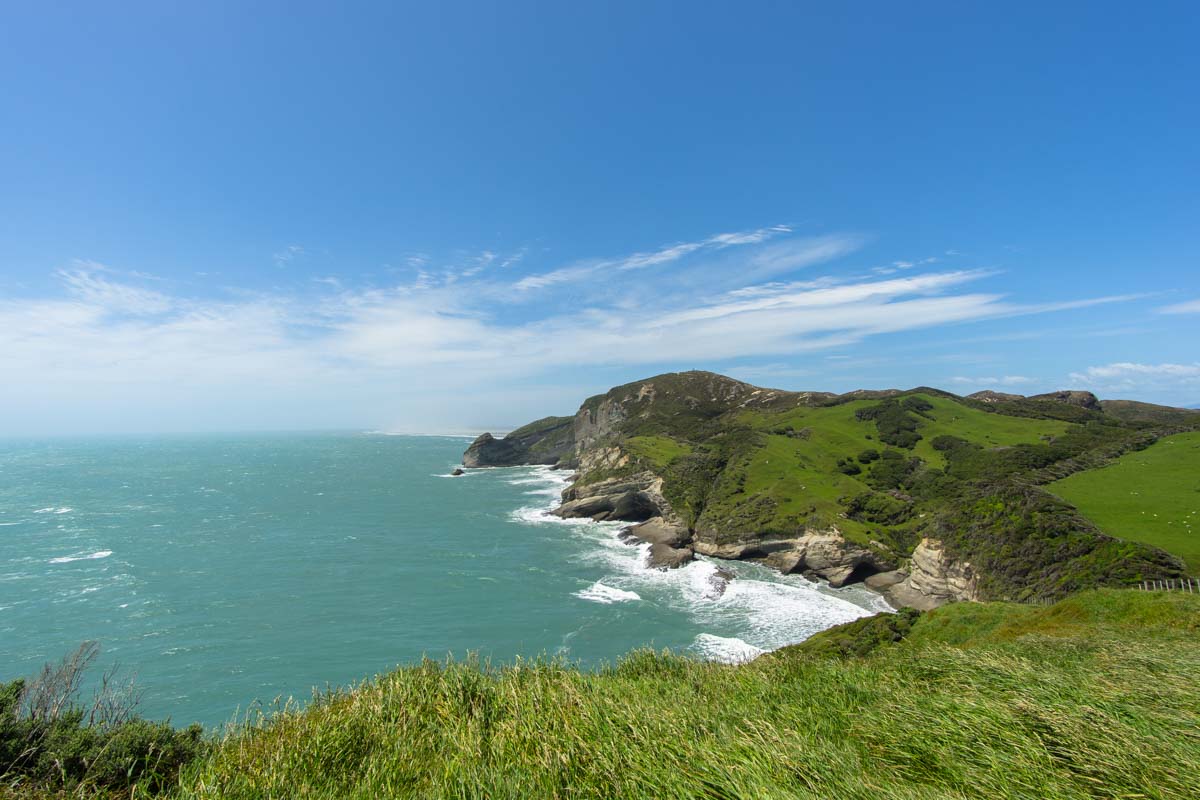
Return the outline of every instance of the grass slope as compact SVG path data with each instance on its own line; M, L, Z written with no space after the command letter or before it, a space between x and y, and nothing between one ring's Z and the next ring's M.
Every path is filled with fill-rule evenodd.
M1191 432L1165 438L1145 450L1126 454L1112 465L1075 474L1047 486L1051 491L1074 505L1103 531L1113 536L1154 545L1183 558L1192 574L1200 575L1200 432Z
M868 525L844 517L845 507L841 499L868 492L867 467L859 458L865 450L887 451L874 421L858 419L858 413L879 403L875 400L857 400L830 406L812 407L802 406L784 411L743 411L735 421L760 434L757 441L732 467L733 475L718 483L707 504L714 528L725 529L735 536L753 529L775 529L785 533L807 524L820 527L836 524L849 539L864 542L870 538ZM931 407L918 417L916 431L921 437L911 449L901 449L905 457L917 457L931 467L940 468L946 463L943 454L932 447L932 441L939 435L953 435L988 449L1026 443L1031 444L1066 431L1070 425L1062 421L1004 416L971 407L942 396L917 393L902 395L925 401ZM850 476L839 469L839 462L854 462L862 472ZM748 504L756 504L759 510L745 513Z
M186 772L176 797L673 798L1092 798L1193 796L1200 767L1200 596L1108 590L1080 594L1050 607L960 604L923 615L860 621L736 668L645 652L632 654L615 667L592 675L555 663L526 663L498 670L474 663L423 663L378 678L350 691L324 695L306 711L288 710L228 734L210 755Z

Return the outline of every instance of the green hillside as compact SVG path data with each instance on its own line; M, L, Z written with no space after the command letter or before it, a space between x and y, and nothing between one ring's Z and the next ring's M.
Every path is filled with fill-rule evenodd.
M754 541L788 539L835 528L849 541L871 550L880 562L902 565L924 537L944 542L949 557L981 570L980 589L988 600L1053 600L1084 587L1128 585L1149 578L1177 578L1185 573L1184 563L1155 547L1169 540L1132 536L1117 542L1070 506L1038 487L1055 479L1101 467L1125 453L1142 450L1162 436L1193 426L1196 416L1180 410L1117 401L1102 403L1089 393L1076 391L1026 398L1010 395L965 398L935 389L857 392L844 395L788 392L759 388L708 372L665 374L619 387L585 401L579 413L585 422L583 446L606 453L615 446L630 457L614 466L611 457L580 473L580 487L649 470L662 477L662 495L696 539L712 547L751 548ZM1172 552L1181 552L1178 541L1170 540Z
M1049 485L1049 489L1075 506L1102 530L1111 535L1156 546L1182 557L1193 575L1200 575L1200 432L1189 432L1165 438L1145 450L1126 454L1109 466L1078 473Z
M804 527L837 524L850 539L867 541L870 525L847 516L847 500L879 488L894 489L896 482L882 477L890 463L875 464L882 459L919 459L920 466L939 470L946 465L946 455L934 446L939 437L953 436L987 450L1042 442L1066 432L1073 426L1062 420L1002 415L975 407L939 393L913 392L886 398L863 399L819 405L801 405L775 402L729 411L729 404L689 405L658 398L625 424L625 450L641 460L625 469L632 472L642 465L664 472L668 486L700 527L707 521L735 536L748 531L794 532ZM909 441L890 438L868 414L880 405L907 403L920 410L899 413L913 424ZM656 386L674 378L673 390L684 391L680 376L659 376L653 380ZM590 480L610 477L610 473L586 476Z
M1200 702L1200 596L1103 590L1079 595L1051 607L957 604L924 615L882 616L826 632L808 642L733 668L640 651L604 672L589 674L555 663L524 663L501 669L475 664L425 662L369 681L353 691L324 695L307 711L290 710L229 733L212 754L185 772L179 798L347 797L494 798L748 797L843 798L1006 798L1189 797L1200 772Z
M880 404L875 400L858 400L825 407L799 407L783 412L745 411L735 419L759 435L733 469L745 475L718 484L717 491L710 499L712 514L724 518L736 516L736 507L744 503L761 504L764 496L774 501L771 520L758 520L765 526L786 529L803 522L819 525L836 522L848 538L867 541L870 524L846 517L845 499L873 491L872 475L883 467L874 456L901 454L903 459L919 458L926 467L942 468L946 457L931 444L939 436L950 434L988 449L1038 441L1065 432L1069 424L1055 420L1012 417L978 410L941 396L917 393L899 396L899 402L912 397L930 407L911 415L918 438L911 448L893 447L883 440L877 422L858 416Z

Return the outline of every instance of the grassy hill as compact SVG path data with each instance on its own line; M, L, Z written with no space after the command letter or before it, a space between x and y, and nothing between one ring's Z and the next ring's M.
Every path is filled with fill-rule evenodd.
M229 733L211 754L185 772L177 798L349 797L493 798L742 797L853 798L1062 798L1193 797L1200 766L1200 596L1110 590L1085 593L1046 608L1005 604L956 604L926 614L876 617L818 635L808 642L733 668L640 651L601 673L589 674L556 663L524 663L497 670L477 663L425 662L320 698L308 711L289 710Z
M1079 473L1049 484L1050 491L1070 502L1102 530L1111 535L1156 546L1183 557L1192 575L1200 575L1200 432L1190 432L1164 438L1145 450L1127 454L1111 465Z

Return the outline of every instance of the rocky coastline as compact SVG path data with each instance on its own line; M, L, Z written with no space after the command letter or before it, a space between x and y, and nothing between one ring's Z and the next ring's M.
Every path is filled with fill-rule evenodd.
M646 546L650 567L676 569L699 557L751 561L837 587L860 584L881 594L894 606L925 610L956 601L1046 601L1082 587L1128 585L1151 575L1167 578L1183 575L1184 562L1160 549L1111 538L1040 486L1072 472L1102 466L1125 451L1146 448L1161 436L1200 426L1196 412L1122 400L1100 400L1085 390L1029 396L986 391L966 397L924 386L909 390L861 390L840 395L761 388L714 373L696 371L655 376L586 399L573 416L545 417L498 438L485 432L462 455L463 468L541 464L573 472L554 515L628 523L622 538Z
M788 538L752 536L739 541L719 543L690 529L663 494L663 478L650 470L623 477L584 482L582 472L573 473L570 485L563 490L560 504L551 513L562 518L629 522L619 535L628 545L648 544L647 567L670 570L686 565L700 555L723 560L757 562L785 574L799 574L809 579L826 581L834 589L858 583L883 596L892 606L929 610L949 602L980 599L977 579L971 566L948 558L937 540L923 540L904 565L848 540L834 527ZM529 465L538 462L527 458L522 446L484 433L471 444L463 458L464 467ZM614 466L623 459L618 448L561 453L555 467L585 464ZM734 574L724 569L717 571L718 591L722 591Z

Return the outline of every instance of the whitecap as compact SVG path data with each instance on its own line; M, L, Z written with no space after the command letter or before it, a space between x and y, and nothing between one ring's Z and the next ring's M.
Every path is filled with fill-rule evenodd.
M47 507L35 510L33 513L40 514L64 514L73 511L73 509L69 507L55 507Z
M66 563L83 560L101 559L106 558L111 555L113 551L109 550L103 550L84 555L58 557L50 559L48 563Z
M735 664L747 662L763 654L767 651L750 644L739 638L733 637L722 637L707 633L703 633L696 636L692 648L706 660Z
M574 593L574 597L602 604L609 604L641 600L640 596L635 592L624 590L604 584L599 580L589 587Z

